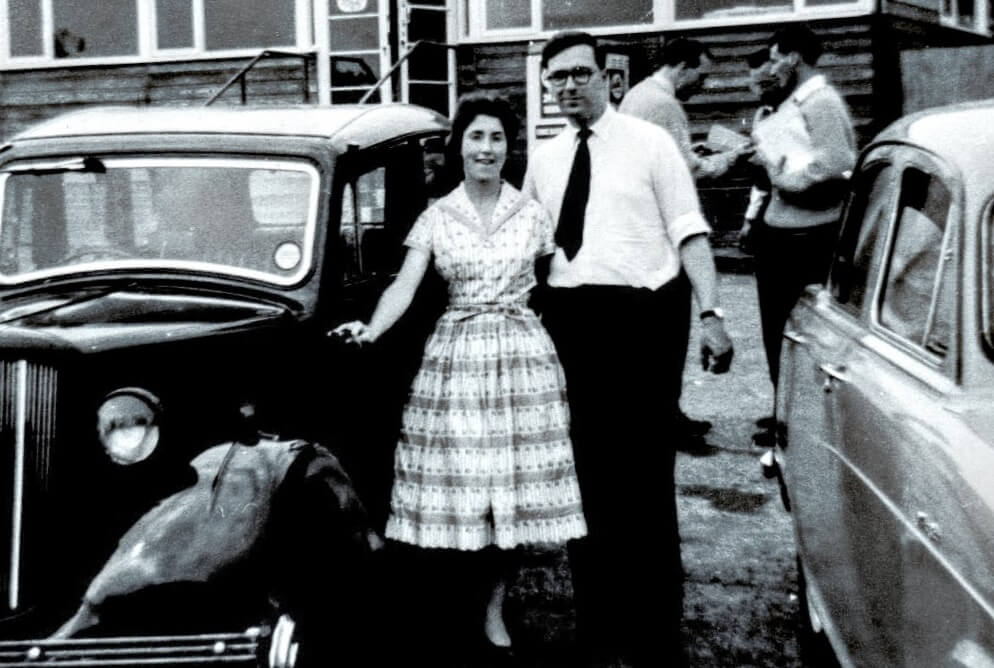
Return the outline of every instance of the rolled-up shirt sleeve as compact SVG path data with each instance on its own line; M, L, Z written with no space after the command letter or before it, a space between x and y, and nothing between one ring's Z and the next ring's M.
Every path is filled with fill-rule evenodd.
M653 178L653 187L659 212L663 220L667 235L674 247L678 247L683 241L691 236L710 233L711 228L702 213L694 180L675 143L669 136L662 136L656 145L657 156L654 161Z

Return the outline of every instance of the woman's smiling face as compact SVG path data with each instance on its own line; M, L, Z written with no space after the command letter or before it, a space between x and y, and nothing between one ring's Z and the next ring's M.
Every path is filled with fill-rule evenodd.
M461 149L465 178L480 181L487 181L500 178L500 174L507 157L507 139L502 123L497 117L486 115L477 115L468 126L463 135Z

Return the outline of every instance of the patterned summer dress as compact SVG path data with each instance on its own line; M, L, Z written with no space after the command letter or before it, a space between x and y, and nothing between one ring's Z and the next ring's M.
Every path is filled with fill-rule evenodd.
M432 253L437 270L448 283L449 305L425 346L423 360L404 411L402 432L395 455L395 477L386 536L423 547L477 550L492 544L507 549L523 543L560 543L586 534L568 429L569 419L563 372L549 336L525 301L535 284L534 259L554 251L552 225L541 206L504 183L489 231L484 228L462 185L421 214L404 244Z

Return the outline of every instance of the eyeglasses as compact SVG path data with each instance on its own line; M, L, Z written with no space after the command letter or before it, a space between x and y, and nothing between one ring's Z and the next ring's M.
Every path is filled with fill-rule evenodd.
M576 85L585 85L589 82L595 71L587 67L579 66L568 70L556 70L545 73L544 81L549 87L556 88L563 88L571 76Z

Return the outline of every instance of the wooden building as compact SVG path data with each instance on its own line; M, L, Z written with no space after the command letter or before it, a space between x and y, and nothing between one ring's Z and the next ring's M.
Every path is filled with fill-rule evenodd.
M520 179L528 150L563 125L553 102L542 94L537 61L541 43L558 29L588 29L611 44L610 68L620 94L650 72L662 43L675 36L688 36L707 43L718 65L704 92L686 104L695 135L703 136L714 122L743 129L757 104L748 91L745 55L759 47L785 22L804 21L825 39L826 52L819 64L850 102L862 141L906 111L941 102L986 96L993 67L990 0L98 0L0 0L0 140L32 123L74 108L95 104L164 105L354 102L361 99L413 101L449 112L459 92L480 88L502 91L512 99L527 122L514 155L510 178ZM717 229L737 227L743 185L734 178L703 185L707 208ZM956 67L960 54L968 54L969 72ZM371 92L385 74L386 84Z

